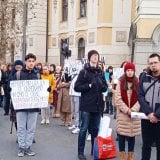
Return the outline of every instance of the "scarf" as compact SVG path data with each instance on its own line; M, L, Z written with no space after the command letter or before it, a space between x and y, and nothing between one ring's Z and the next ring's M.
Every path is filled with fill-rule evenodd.
M133 106L137 101L138 97L137 96L138 82L138 78L135 78L136 84L136 88L134 91L132 88L132 94L131 95L130 102L129 104L128 99L127 90L124 89L125 81L125 77L123 76L120 81L120 85L121 95L123 101L127 106L131 108L132 106L133 108ZM133 80L133 78L127 77L126 76L127 83L130 82L134 81ZM130 107L129 105L130 103Z

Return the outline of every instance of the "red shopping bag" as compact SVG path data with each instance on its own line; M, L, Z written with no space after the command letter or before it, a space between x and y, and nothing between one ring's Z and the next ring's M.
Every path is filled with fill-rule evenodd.
M111 158L115 158L116 156L116 149L114 141L112 137L113 136L106 137L108 138L103 138L99 136L97 136L94 141L94 160L104 159Z

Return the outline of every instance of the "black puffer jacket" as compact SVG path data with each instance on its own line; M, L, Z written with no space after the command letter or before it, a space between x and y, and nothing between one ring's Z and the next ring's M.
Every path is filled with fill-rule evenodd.
M82 111L89 112L103 112L104 106L104 104L102 92L104 92L106 91L108 86L107 85L104 75L104 74L101 69L97 66L95 69L95 67L91 67L89 63L87 63L84 67L83 71L82 69L78 77L74 87L75 91L80 92L81 92L80 110ZM91 88L90 89L89 84L91 84Z

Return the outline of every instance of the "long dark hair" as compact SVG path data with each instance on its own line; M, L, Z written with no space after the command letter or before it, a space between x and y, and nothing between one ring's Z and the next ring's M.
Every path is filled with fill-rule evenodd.
M135 91L137 90L138 84L138 79L135 75L134 73L134 75L131 82L132 84L131 89ZM123 87L124 90L128 90L129 88L128 89L127 77L125 73L124 74L120 79L121 83L122 81L124 86Z

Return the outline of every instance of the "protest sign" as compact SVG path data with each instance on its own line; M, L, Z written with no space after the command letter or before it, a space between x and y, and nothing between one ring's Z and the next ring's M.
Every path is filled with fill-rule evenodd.
M67 73L69 76L78 74L80 70L81 70L83 66L82 67L82 62L79 60L70 60L66 59L64 65L64 73Z
M83 66L87 63L89 62L88 58L83 58L82 57L81 62Z
M124 73L124 69L122 68L113 68L113 79L117 79L118 80Z
M11 89L12 87L11 93L11 97L14 109L16 110L21 109L26 109L39 108L43 108L48 107L48 101L49 93L47 90L47 89L49 86L49 81L47 80L18 80L16 81L11 81L10 83Z

